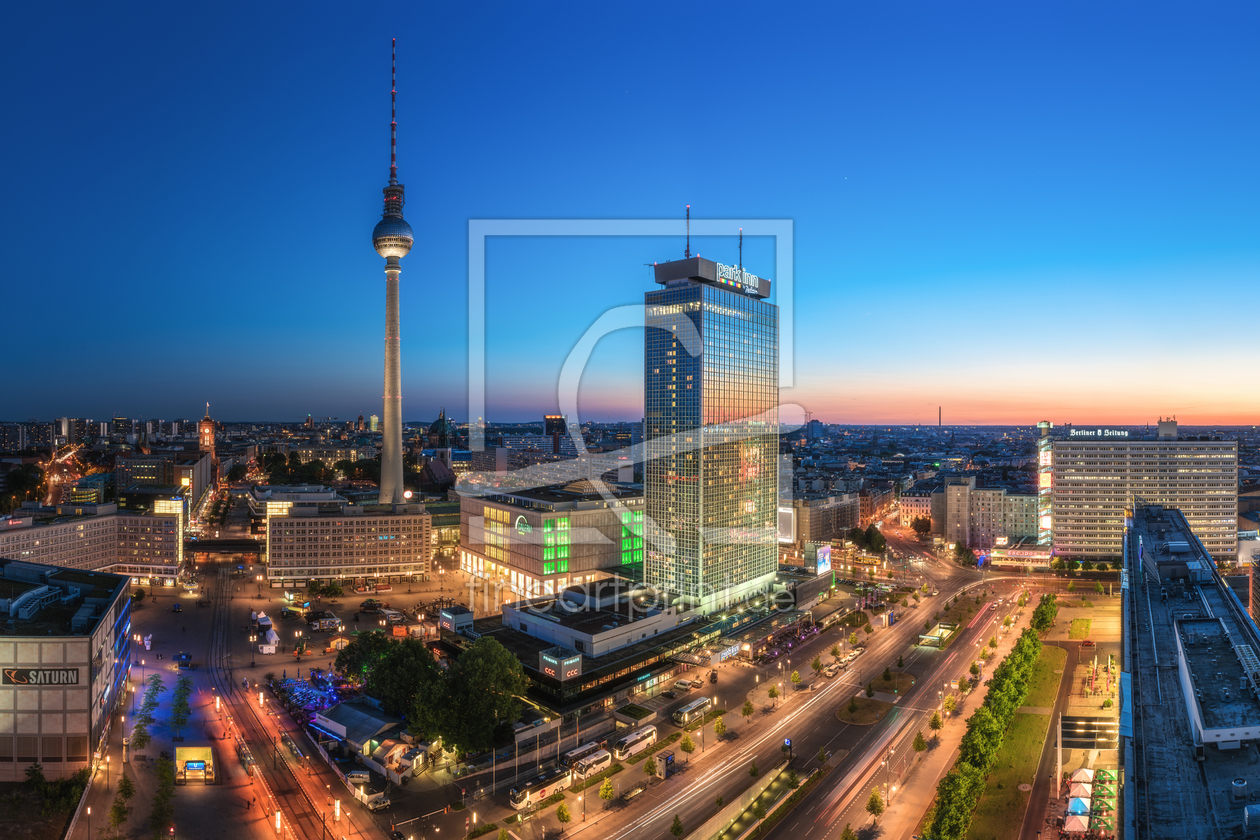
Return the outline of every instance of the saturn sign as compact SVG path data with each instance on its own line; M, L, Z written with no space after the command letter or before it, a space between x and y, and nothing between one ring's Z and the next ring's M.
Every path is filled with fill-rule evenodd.
M44 669L39 668L5 668L0 670L0 684L16 686L42 686L79 685L79 669L75 668Z

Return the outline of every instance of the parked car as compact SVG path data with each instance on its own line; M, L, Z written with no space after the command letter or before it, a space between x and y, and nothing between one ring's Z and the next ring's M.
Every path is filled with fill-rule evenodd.
M662 692L661 696L668 699L676 699L678 695L674 690L668 690L663 692Z
M718 676L716 670L711 670L709 674L709 682L712 684L716 684L718 680Z
M374 812L383 810L391 805L390 799L382 797L367 804L368 808Z
M1095 642L1087 639L1081 642L1081 647L1095 647Z

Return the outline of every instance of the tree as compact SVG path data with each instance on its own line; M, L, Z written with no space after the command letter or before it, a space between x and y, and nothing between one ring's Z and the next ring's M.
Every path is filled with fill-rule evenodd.
M1101 582L1096 581L1094 585L1094 590L1098 595L1102 595L1104 591L1104 588Z
M795 770L789 770L787 774L787 782L789 787L793 789L799 787L799 776Z
M656 773L656 762L649 755L643 763L644 772L650 777L655 777Z
M820 655L816 655L809 665L814 672L816 676L823 668L823 666Z
M1099 561L1095 566L1096 570L1102 572L1106 572L1110 570L1111 566L1108 562L1104 561Z
M877 788L873 789L865 807L866 811L871 814L876 823L885 810L885 804Z
M754 708L752 703L750 700L746 700L741 709L741 715L746 719L752 716L754 712Z
M839 840L858 840L858 836L851 828L851 824L846 824Z
M519 718L529 684L519 660L493 638L483 637L469 646L447 671L438 670L430 661L427 666L434 670L420 680L420 688L411 707L410 723L430 735L442 737L446 749L460 752L489 749L493 746L495 729ZM386 675L373 673L373 679L388 679Z
M26 784L37 793L42 795L47 786L47 782L43 772L42 765L37 762L25 769Z
M865 694L867 698L873 698L874 692L873 683L868 683Z
M899 655L897 662L897 666L900 670L904 668L904 656Z
M727 728L723 718L719 717L715 722L714 727L715 736L719 738L723 738L727 732Z
M768 698L772 700L772 701L779 697L780 692L776 684L771 684L768 688Z
M980 672L979 665L973 661L970 666L969 671L973 677L978 677Z
M920 516L912 519L911 524L911 528L918 536L922 537L931 531L931 520L926 517Z
M915 737L912 745L915 752L920 753L924 752L927 748L927 743L922 732L918 731Z
M511 837L507 829L501 828L497 837L497 840L511 840Z
M749 770L749 774L752 778L756 778L761 774L754 760L751 764Z
M766 815L766 810L759 798L758 800L754 802L752 809L753 816L759 821L763 820Z
M716 807L721 808L724 804L724 796L718 795L715 799L715 803Z
M951 694L950 696L945 697L943 703L943 707L946 713L952 713L956 707L957 703L956 699Z
M790 679L794 686L798 688L800 683L802 679L800 674L798 670L793 670L790 676Z
M848 637L848 644L852 647L856 647L859 641L859 638L856 631L850 633Z
M871 552L877 553L884 552L886 545L886 540L879 529L873 522L867 528L864 535L866 546Z
M992 649L996 649L998 645L997 640L995 636L991 636L988 642L988 646Z
M856 695L851 698L847 708L850 714L855 714L858 710L858 705Z
M1067 584L1066 591L1070 593L1075 592L1076 587L1074 579Z
M852 543L859 549L865 549L867 546L865 532L861 529L856 527L849 530L847 537L848 541Z
M556 815L557 819L561 824L563 833L564 829L571 820L572 816L567 802L561 801L556 810Z
M615 790L610 777L606 777L601 784L598 793L600 799L605 803L605 807L615 796Z
M833 656L833 660L839 660L841 656L841 649L839 644L833 644L829 651L829 655Z
M227 480L232 483L238 483L244 480L247 474L247 468L242 464L236 462L229 470L227 474Z
M1092 561L1087 559L1081 562L1081 570L1086 572L1094 570L1094 565Z
M1012 618L1009 615L1004 618L1003 622L1003 626L1008 628L1012 626L1013 622Z
M929 727L934 734L933 738L939 738L939 733L943 728L944 724L939 712L935 711L929 721Z
M883 680L886 682L892 682L893 676L890 667L886 666L885 670L883 674Z
M145 591L141 588L137 588L132 594L131 598L134 604L141 604L146 596Z
M684 827L680 815L676 814L670 828L670 833L674 836L680 838L684 833Z
M192 678L182 674L177 680L169 716L169 723L172 733L173 740L181 741L191 713L189 702L193 686Z
M971 680L965 678L960 680L959 687L960 694L964 695L964 696L974 689L975 683Z
M874 629L869 620L863 627L864 632L869 635L874 633Z
M680 743L680 748L687 754L689 762L689 755L696 749L696 745L688 733L684 735Z
M824 763L827 759L825 748L820 746L817 758L820 763Z
M136 790L134 783L125 773L120 773L117 785L117 793L126 803L135 796Z

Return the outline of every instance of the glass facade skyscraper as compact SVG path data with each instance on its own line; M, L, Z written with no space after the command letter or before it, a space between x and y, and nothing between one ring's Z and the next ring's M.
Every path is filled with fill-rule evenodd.
M769 281L698 257L656 265L656 280L665 288L646 294L645 367L645 504L648 521L644 572L647 584L672 595L687 606L709 612L765 589L777 572L778 428L778 307L761 299L769 295Z

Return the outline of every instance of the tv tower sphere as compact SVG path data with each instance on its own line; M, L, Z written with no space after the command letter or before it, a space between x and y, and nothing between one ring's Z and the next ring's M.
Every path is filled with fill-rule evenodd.
M372 234L373 246L379 255L386 258L393 257L399 258L407 255L412 247L413 243L413 231L409 224L400 216L386 216L379 221L375 227Z

